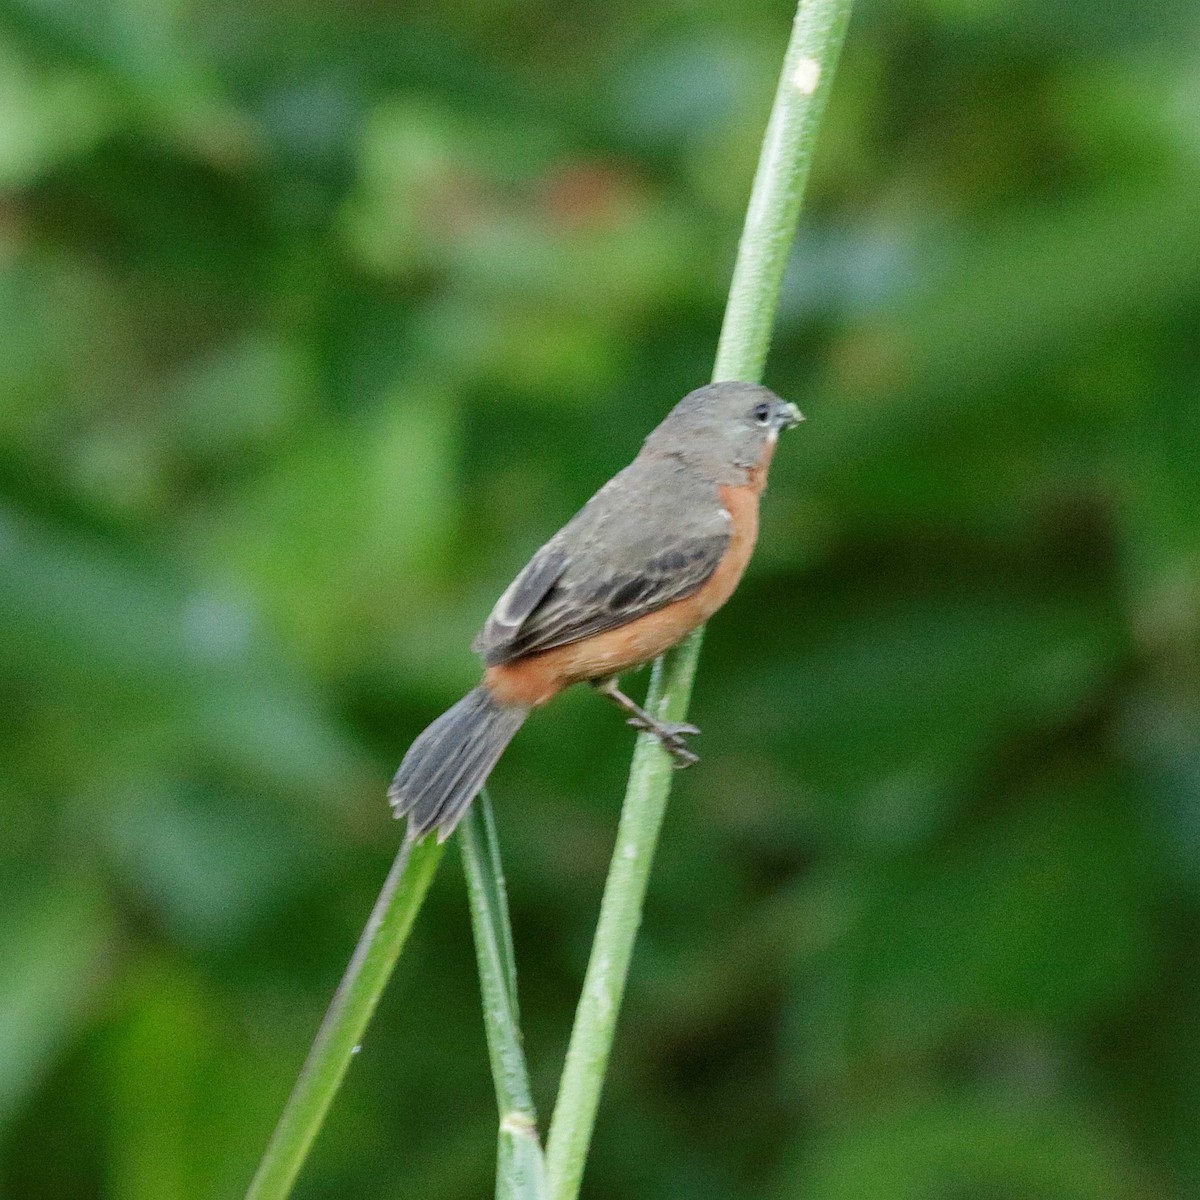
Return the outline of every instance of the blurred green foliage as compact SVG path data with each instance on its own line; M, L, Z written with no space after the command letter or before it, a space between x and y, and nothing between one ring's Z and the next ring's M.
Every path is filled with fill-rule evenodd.
M382 792L409 739L476 677L469 639L509 577L710 368L733 249L790 16L787 0L644 5L0 0L0 1192L12 1200L221 1200L241 1195L398 841ZM1200 24L1188 0L861 0L838 79L766 380L811 417L779 455L753 572L709 632L695 706L705 762L678 780L584 1194L593 1197L799 1197L816 1200L1173 1200L1200 1194L1200 337ZM495 1125L462 879L454 864L442 876L297 1192L298 1197L477 1197L489 1191ZM632 739L605 704L573 694L529 722L493 780L509 878L534 1091L548 1112L596 910Z

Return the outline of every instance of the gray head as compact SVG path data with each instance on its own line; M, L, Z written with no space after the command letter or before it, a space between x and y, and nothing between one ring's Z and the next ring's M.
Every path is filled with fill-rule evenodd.
M748 471L764 462L782 430L793 427L804 419L793 404L784 401L764 386L743 382L718 382L696 389L681 400L645 441L643 453L675 456L702 470L719 483L738 484L746 482Z

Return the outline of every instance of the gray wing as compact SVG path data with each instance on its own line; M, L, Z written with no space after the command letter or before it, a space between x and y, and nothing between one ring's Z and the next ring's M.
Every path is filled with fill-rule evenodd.
M474 640L472 650L483 654L488 665L504 661L513 656L508 650L520 636L523 628L538 607L555 587L569 563L569 557L559 544L561 534L540 549L498 600L483 629Z
M597 493L579 514L539 551L498 602L473 647L490 666L580 640L624 624L695 592L712 574L730 544L729 520L712 485L673 476L668 487L662 486L663 463L647 473L646 464L637 461Z

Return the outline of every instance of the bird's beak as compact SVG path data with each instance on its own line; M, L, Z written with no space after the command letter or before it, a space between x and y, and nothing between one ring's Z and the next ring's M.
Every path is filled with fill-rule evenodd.
M784 405L785 411L780 420L780 427L783 429L789 429L794 427L806 419L793 403L788 403Z

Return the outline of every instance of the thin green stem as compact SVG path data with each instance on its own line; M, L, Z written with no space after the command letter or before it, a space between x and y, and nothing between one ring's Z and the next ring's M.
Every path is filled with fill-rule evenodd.
M497 1200L543 1200L547 1196L545 1170L519 1024L516 975L506 890L490 799L485 791L468 811L459 828L459 841L467 880L483 1002L484 1017L499 1115L496 1191Z
M764 365L780 287L811 161L812 150L849 16L850 0L801 0L753 185L717 354L714 379L758 380ZM576 1200L671 779L671 760L654 739L643 734L636 747L597 932L574 1027L547 1148L546 1165L553 1200ZM249 1189L246 1200L286 1200L394 966L445 848L431 838L401 848ZM535 1126L522 1123L534 1114L519 1039L511 940L490 810L471 824L476 854L466 851L466 862L493 863L472 886L473 917L478 903L489 932L480 949L481 975L501 1120L501 1153L510 1155L513 1179L538 1180L540 1165ZM689 702L703 634L698 630L666 661L656 662L645 707L666 720L683 720ZM520 1053L519 1070L514 1066L513 1047ZM540 1191L507 1193L533 1197Z
M759 381L765 364L781 287L813 159L817 137L850 16L851 0L800 0L784 60L753 183L716 354L713 379Z
M758 381L764 367L783 277L810 168L815 141L848 22L852 0L801 0L788 46L751 193L716 358L713 379ZM576 1200L579 1190L647 886L672 778L670 757L653 737L643 734L636 746L601 910L549 1134L546 1157L552 1200ZM655 664L645 707L670 722L685 719L704 631L698 630L673 654Z
M247 1193L246 1200L283 1200L288 1196L392 972L445 848L433 837L416 844L404 840L331 1003Z

